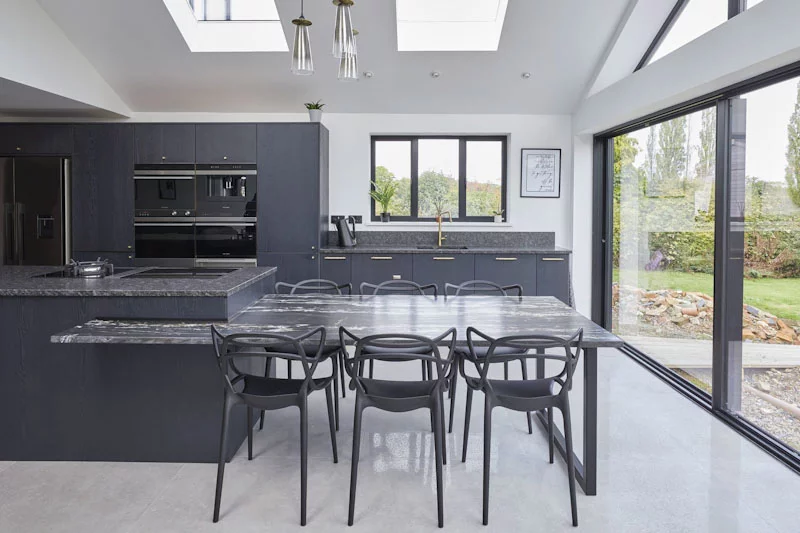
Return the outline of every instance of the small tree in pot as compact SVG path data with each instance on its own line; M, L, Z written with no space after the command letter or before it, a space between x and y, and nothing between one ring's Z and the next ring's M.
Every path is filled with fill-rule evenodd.
M390 222L389 204L397 191L397 184L392 180L381 180L380 182L372 181L372 187L369 193L371 197L376 203L380 205L382 210L380 214L382 222Z

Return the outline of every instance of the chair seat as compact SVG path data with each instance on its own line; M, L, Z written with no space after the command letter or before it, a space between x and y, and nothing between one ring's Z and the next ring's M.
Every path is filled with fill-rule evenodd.
M550 377L546 379L522 380L488 380L498 397L507 397L526 398L531 399L556 395L556 381Z
M270 397L298 394L305 380L303 379L284 379L266 378L257 376L247 375L244 379L244 387L242 394L251 396ZM319 378L312 379L315 388L324 388L332 380L332 376Z
M495 348L493 354L498 356L507 355L522 355L519 349L507 346L500 346ZM475 346L474 349L475 355L479 358L485 358L490 346ZM465 346L455 348L458 354L468 356L470 352L469 348Z
M366 391L367 395L395 399L412 398L430 396L436 384L436 380L422 381L410 381L406 382L398 381L391 381L362 378L362 383Z

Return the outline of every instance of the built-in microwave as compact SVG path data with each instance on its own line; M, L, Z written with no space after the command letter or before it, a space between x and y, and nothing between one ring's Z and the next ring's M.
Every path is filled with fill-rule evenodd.
M136 165L134 171L135 195L135 209L138 216L174 216L185 217L194 216L196 199L195 190L195 174L194 165Z
M198 217L230 217L239 218L256 216L257 173L255 164L198 164L196 172L196 200Z

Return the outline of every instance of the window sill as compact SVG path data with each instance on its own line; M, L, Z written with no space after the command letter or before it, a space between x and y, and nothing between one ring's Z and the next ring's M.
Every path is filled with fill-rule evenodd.
M368 221L362 224L363 226L370 227L403 228L437 228L439 223L431 221L424 221L422 222L412 221L384 222ZM491 222L454 222L444 221L442 225L445 228L508 228L513 226L508 222L499 223Z

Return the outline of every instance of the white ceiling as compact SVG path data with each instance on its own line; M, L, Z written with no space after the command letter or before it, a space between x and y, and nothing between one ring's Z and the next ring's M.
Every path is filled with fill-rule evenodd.
M498 52L397 52L395 2L388 0L359 0L352 9L354 25L359 31L360 70L374 72L374 78L346 84L336 79L337 63L330 55L335 9L329 0L305 0L305 15L312 21L311 36L316 72L312 77L296 77L289 72L289 53L191 53L161 0L37 0L51 18L134 112L298 112L305 101L323 99L329 112L382 113L571 113L576 109L622 17L629 0L509 0ZM288 43L293 35L290 20L299 14L299 0L276 0ZM522 80L521 72L532 72L531 79ZM442 73L437 80L430 76L431 70Z

